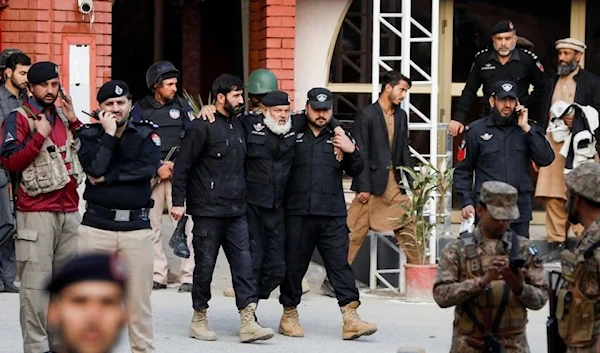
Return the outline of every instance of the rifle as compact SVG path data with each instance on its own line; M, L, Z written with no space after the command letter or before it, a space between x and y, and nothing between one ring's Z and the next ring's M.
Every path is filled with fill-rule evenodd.
M164 162L169 161L170 161L175 153L179 150L179 146L173 146L169 151L164 160ZM157 174L151 181L151 188L155 188L154 187L159 181L159 177Z
M559 334L558 325L558 320L556 316L556 311L558 303L558 292L560 289L562 283L561 278L561 272L555 271L550 271L548 275L549 287L548 286L549 306L549 316L546 324L547 328L547 343L548 353L566 353L566 346L563 340Z

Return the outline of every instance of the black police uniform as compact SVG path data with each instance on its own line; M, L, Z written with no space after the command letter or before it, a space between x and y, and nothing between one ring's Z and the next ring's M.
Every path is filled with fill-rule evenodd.
M483 182L488 181L502 181L515 187L519 191L518 202L520 218L512 223L511 227L517 234L529 238L529 222L532 218L532 196L533 186L530 173L532 160L540 167L549 166L554 159L554 153L542 130L530 119L531 130L525 134L515 121L511 126L498 126L491 114L484 118L476 121L466 127L464 139L458 153L459 160L454 173L454 185L463 207L469 205L476 206L479 201L480 189ZM475 180L473 184L473 172L475 172Z
M179 146L184 133L193 118L193 113L188 103L181 98L177 96L171 101L163 105L155 99L153 95L149 95L135 103L132 112L132 121L138 121L147 120L153 122L159 126L158 132L162 140L161 147L161 159L164 159L172 147ZM170 159L173 161L175 156Z
M229 262L232 273L233 286L236 294L236 306L241 310L251 303L257 303L257 284L252 269L246 212L244 163L246 148L245 134L240 117L227 117L217 111L213 124L201 119L194 120L186 131L174 170L172 195L174 207L187 205L187 212L193 217L193 244L195 255L192 296L194 310L206 309L211 296L210 289L213 273L220 246L222 245Z
M105 182L94 185L87 180L83 198L87 201L86 210L81 224L95 228L112 231L130 231L150 228L149 213L152 206L150 179L156 175L156 171L160 162L160 138L156 132L158 126L148 121L134 122L130 120L120 138L105 134L101 124L86 124L79 128L77 135L80 144L78 154L83 169L87 175L94 177L104 176Z
M483 83L483 94L482 105L489 108L488 100L493 90L494 83L501 81L511 81L517 84L520 95L519 100L521 104L526 105L532 100L541 101L541 96L543 92L546 81L543 67L535 54L525 49L515 48L508 62L503 65L499 62L497 52L493 49L485 49L477 53L470 73L465 86L459 99L457 105L457 110L452 119L464 124L471 109L477 97L477 92ZM533 84L534 88L531 99L528 94L530 84ZM486 108L484 117L490 110Z
M349 241L346 220L347 213L342 184L343 171L350 176L356 176L363 170L363 161L357 148L352 154L346 154L341 162L337 161L333 151L333 131L328 126L316 137L310 128L306 127L296 134L295 156L293 161L290 179L288 183L285 203L286 215L286 275L281 285L280 303L286 307L296 307L300 302L302 293L301 282L308 268L311 257L316 246L323 258L328 277L335 290L339 305L343 306L359 299L353 272L347 261L347 257Z

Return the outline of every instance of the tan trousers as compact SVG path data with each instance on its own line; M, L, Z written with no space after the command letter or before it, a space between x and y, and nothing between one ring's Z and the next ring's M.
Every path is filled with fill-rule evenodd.
M175 227L178 223L171 217L172 201L172 184L170 180L158 182L152 190L152 198L154 201L154 205L149 215L154 236L154 274L153 281L162 284L167 284L168 268L168 264L163 245L162 232L161 234L163 210L166 204L171 221ZM193 235L192 236L193 223L191 218L187 220L186 229L187 243L191 254L190 258L181 260L180 265L180 279L181 283L187 283L191 284L193 280L193 274L195 263L192 243Z
M348 216L347 223L349 230L349 240L348 263L352 264L366 237L370 229L369 208L359 205L358 202L353 202L348 211ZM394 230L397 243L401 246L407 257L407 263L419 263L419 253L414 243L414 241L409 234L414 234L415 227L413 222L409 222ZM406 196L406 202L410 202Z
M83 225L79 228L80 238L80 253L96 251L119 254L126 260L129 271L129 276L127 289L126 304L129 315L128 325L130 346L133 353L154 353L153 338L153 323L150 297L152 290L153 254L152 243L153 235L150 229L120 232L103 230Z
M568 213L566 207L566 200L559 198L553 198L545 197L543 198L546 209L546 227L548 242L562 242L566 241L566 235L569 229L569 227L578 238L585 228L580 224L575 225L568 223Z
M79 237L77 232L82 216L77 212L66 213L50 212L23 212L17 211L17 238L15 243L16 249L17 271L21 280L21 286L19 295L20 303L20 321L23 339L23 353L39 353L59 349L58 337L48 332L46 328L49 297L45 290L45 286L55 269L59 268L72 257L77 255Z

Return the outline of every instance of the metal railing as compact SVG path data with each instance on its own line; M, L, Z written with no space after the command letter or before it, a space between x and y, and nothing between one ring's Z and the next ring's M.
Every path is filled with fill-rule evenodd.
M369 286L370 291L375 292L377 288L378 281L385 285L386 288L399 295L405 294L405 289L404 266L407 262L406 256L399 245L397 245L388 238L390 233L381 233L369 231L368 235L370 240L370 255ZM431 216L430 221L435 222L438 216L444 216L444 221L441 230L442 234L447 235L450 233L451 223L452 199L452 194L451 189L447 191L443 208L441 214L438 213L437 201L441 195L435 195L430 202L428 209L422 211ZM386 245L399 254L399 261L398 268L384 269L378 269L378 247L379 241ZM437 124L437 130L445 130L445 153L436 156L446 161L447 170L452 167L453 159L453 139L447 131L448 123ZM432 258L432 263L435 263L437 257L438 241L436 229L435 227L430 235L428 255ZM398 287L394 287L384 276L386 274L398 274ZM411 148L411 152L419 161L426 163L430 162L421 154L416 153Z

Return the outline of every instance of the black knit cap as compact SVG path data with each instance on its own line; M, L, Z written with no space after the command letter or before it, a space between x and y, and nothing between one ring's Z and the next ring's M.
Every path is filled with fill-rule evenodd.
M127 272L124 262L114 254L89 254L77 257L68 262L60 269L55 274L47 286L47 289L50 294L57 294L67 287L73 284L86 281L101 281L112 282L119 285L124 290L127 278Z
M283 105L290 105L289 97L288 94L282 91L276 90L278 91L273 91L268 93L261 101L262 104L268 107L278 106Z
M492 27L491 34L493 35L501 33L505 33L515 31L515 27L511 20L504 20L499 22Z
M27 75L28 82L32 84L40 84L52 79L59 77L58 70L58 66L54 63L48 61L44 61L33 64L30 68Z
M97 100L99 104L111 98L116 98L130 95L130 91L128 85L124 81L120 80L112 80L105 83L100 89L97 94Z

